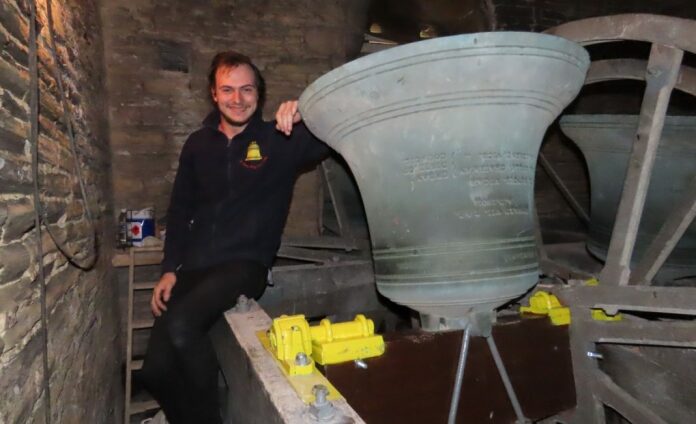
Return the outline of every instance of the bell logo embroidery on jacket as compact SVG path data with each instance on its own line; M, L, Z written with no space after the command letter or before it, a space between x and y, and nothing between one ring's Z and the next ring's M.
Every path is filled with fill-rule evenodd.
M262 155L260 147L256 141L251 141L247 147L246 158L242 161L240 161L243 166L250 169L257 169L263 165L267 158Z
M261 155L260 147L256 141L251 141L247 149L247 152L245 161L258 161L263 159Z

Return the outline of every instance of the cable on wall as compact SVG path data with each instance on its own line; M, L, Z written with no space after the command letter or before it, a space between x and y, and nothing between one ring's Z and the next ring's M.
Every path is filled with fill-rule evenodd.
M89 256L86 262L79 260L75 255L71 254L69 250L56 236L46 221L46 212L40 200L36 200L36 208L39 212L41 222L58 250L72 266L84 271L91 270L95 266L99 256L97 230L94 221L80 165L76 139L62 77L62 66L57 53L56 41L52 13L52 0L47 0L47 24L50 42L47 46L55 64L53 75L56 82L63 111L62 117L63 123L67 131L71 153L74 165L74 174L78 181L87 219L91 229L90 234L90 243L94 254ZM32 48L36 50L38 41L35 40ZM39 88L37 84L36 89L38 99ZM38 181L38 170L34 180ZM37 110L37 124L38 122L38 108ZM38 166L38 152L36 161ZM37 151L38 149L38 137L37 139Z
M40 300L42 345L43 391L45 402L45 424L51 424L50 370L48 358L48 337L46 279L43 263L43 257L42 230L45 229L60 252L70 264L82 270L91 270L98 260L98 243L96 226L90 208L83 176L81 171L76 141L62 79L62 68L58 56L52 14L52 0L47 0L47 17L50 40L49 50L55 63L54 75L58 88L63 110L63 122L67 130L75 169L74 173L78 180L86 216L91 228L91 240L94 253L86 263L81 263L58 239L45 221L46 213L40 198L39 167L39 106L38 41L36 30L37 19L36 0L29 0L30 11L29 34L29 62L30 84L29 96L30 118L30 129L29 140L31 145L32 161L31 165L33 182L34 218L37 240L37 256L40 291L39 296Z
M80 263L55 236L46 224L46 229L58 249L65 258L74 266L82 270L89 270L93 268L98 258L98 244L97 231L89 204L87 193L80 165L76 140L62 78L62 66L57 53L55 32L54 29L52 9L52 0L46 0L47 12L47 24L50 40L49 50L55 63L54 74L54 78L56 81L63 109L63 122L67 130L70 143L70 147L73 158L75 174L77 178L79 185L86 215L91 229L91 242L94 253L87 263Z
M32 170L34 205L34 217L37 239L37 257L40 289L41 329L43 347L42 354L43 376L43 387L45 419L46 424L51 424L51 419L50 372L48 360L48 343L47 310L45 275L43 264L43 254L40 205L40 194L38 178L38 164L39 160L38 149L38 99L39 95L38 78L38 63L36 25L36 5L35 0L30 0L29 44L30 97L29 101L30 111L30 141L32 148Z

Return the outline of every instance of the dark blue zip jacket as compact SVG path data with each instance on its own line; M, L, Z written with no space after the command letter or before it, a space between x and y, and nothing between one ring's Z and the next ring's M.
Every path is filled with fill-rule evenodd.
M198 269L221 263L231 259L252 259L270 268L279 246L296 178L299 170L319 161L329 152L327 146L314 137L302 123L296 124L288 137L275 129L275 122L265 122L256 113L243 131L230 140L218 129L220 114L216 110L204 120L203 127L190 135L182 149L167 216L167 227L162 272L170 272L180 269Z

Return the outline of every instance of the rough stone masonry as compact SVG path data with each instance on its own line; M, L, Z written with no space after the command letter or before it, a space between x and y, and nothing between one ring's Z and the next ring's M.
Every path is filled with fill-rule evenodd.
M37 1L37 23L40 97L39 136L40 152L39 183L46 224L71 253L81 257L93 256L95 247L89 242L93 227L86 220L85 207L77 181L55 75L61 73L78 148L79 164L85 179L90 209L95 218L98 237L102 245L97 265L91 271L82 271L66 262L44 230L42 243L44 256L38 260L34 219L33 183L29 137L29 2L21 0L0 0L0 206L0 394L0 423L44 422L44 410L42 358L43 344L40 327L38 264L42 263L46 275L49 342L48 346L53 423L113 422L118 411L114 400L119 398L118 320L115 290L108 260L112 243L102 243L111 238L108 224L112 215L103 72L103 50L98 11L93 1L52 1L59 67L51 54L46 1Z
M112 150L115 208L136 208L154 206L158 217L165 216L180 150L188 134L199 127L203 118L212 109L207 84L208 65L216 52L233 49L251 56L266 78L268 97L264 113L269 120L282 100L297 99L306 86L318 77L356 55L360 49L366 24L366 0L267 0L261 1L239 0L208 2L184 1L163 2L131 1L103 2L101 11L104 28ZM315 171L301 177L297 185L285 233L291 235L317 235L320 209L319 178Z
M85 176L90 208L96 219L100 247L98 264L90 271L82 271L66 262L44 230L42 263L47 276L50 377L53 421L62 423L111 422L121 419L122 387L117 285L109 264L113 246L113 197L118 208L155 205L160 215L165 211L178 153L186 135L198 126L208 109L205 75L211 56L219 50L236 49L253 56L266 76L269 94L266 116L283 100L297 97L307 84L360 50L366 5L361 1L280 0L211 2L177 1L170 2L142 1L102 2L69 0L52 4L60 67L55 63L50 50L46 0L37 0L37 20L40 85L40 171L41 199L47 223L72 254L83 257L95 254L89 241L92 228L87 221L71 154L55 73L62 75L78 146L80 167ZM29 3L25 0L0 0L0 299L0 422L42 422L43 416L40 315L37 250L33 214L29 109ZM312 173L299 184L294 211L319 210L318 177ZM308 218L295 211L288 232L299 234L311 233L317 222L318 211Z

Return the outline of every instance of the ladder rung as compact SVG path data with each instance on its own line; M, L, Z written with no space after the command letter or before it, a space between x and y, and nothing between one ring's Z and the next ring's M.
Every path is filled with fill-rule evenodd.
M135 291L136 290L147 290L152 289L156 286L157 282L155 281L151 281L149 282L142 282L134 283L133 287Z
M162 252L163 250L163 245L160 245L156 246L151 246L133 247L135 253L148 252Z
M140 359L139 360L135 360L131 361L131 370L139 370L142 368L144 360Z
M133 415L151 410L159 408L159 403L155 400L149 400L145 401L137 401L131 402L130 407L130 415Z
M134 320L132 324L132 328L135 329L145 329L150 328L152 327L154 323L154 319L150 318L148 319L142 319Z
M145 251L134 254L134 266L145 265L159 265L163 259L163 253L160 251ZM117 253L112 258L112 265L115 267L126 267L130 265L130 255L127 253Z

